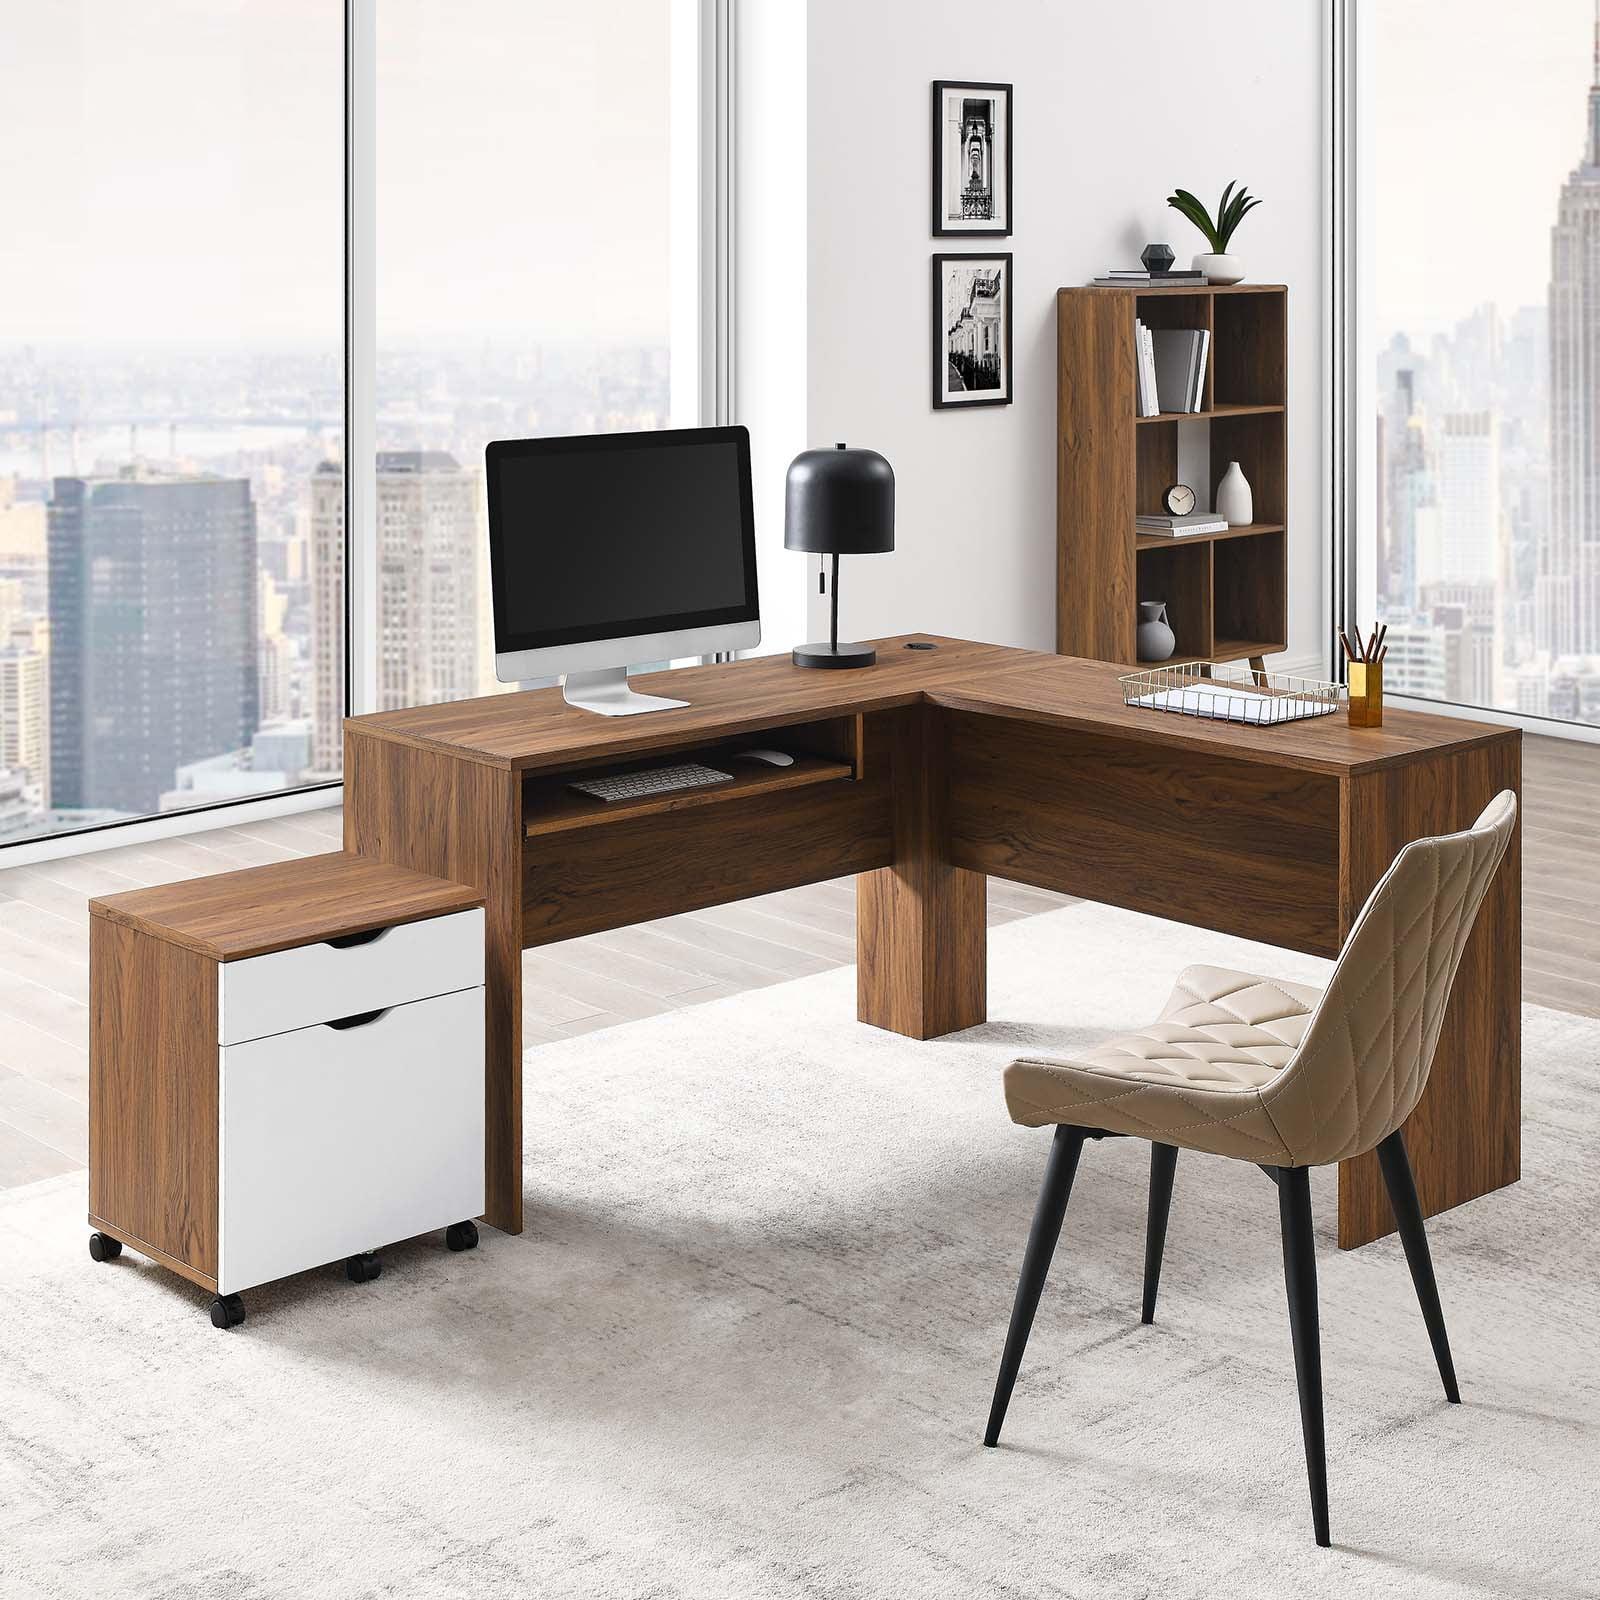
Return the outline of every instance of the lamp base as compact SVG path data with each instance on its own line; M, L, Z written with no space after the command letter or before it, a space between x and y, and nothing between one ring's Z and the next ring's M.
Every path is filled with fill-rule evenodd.
M853 643L830 644L826 643L809 643L792 649L792 661L796 666L831 669L844 669L868 667L876 662L876 650L872 646Z

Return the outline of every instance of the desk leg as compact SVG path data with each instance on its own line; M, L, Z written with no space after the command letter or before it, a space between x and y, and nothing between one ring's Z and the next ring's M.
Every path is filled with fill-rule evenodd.
M894 800L895 864L857 877L858 1017L862 1021L918 1039L928 1039L979 1024L986 1020L986 877L948 864L948 784L944 720L936 707L919 705L873 719L868 759L890 759Z
M485 1221L509 1234L522 1232L522 823L520 774L356 733L346 728L344 849L475 887L484 895L486 948Z
M1456 975L1425 1093L1403 1128L1423 1212L1430 1216L1517 1181L1520 1171L1521 823L1484 901ZM1401 848L1414 838L1468 827L1494 793L1509 787L1520 794L1521 745L1515 734L1502 741L1344 780L1341 875L1341 942L1375 883ZM1375 1152L1339 1164L1339 1247L1354 1248L1395 1230L1395 1224Z

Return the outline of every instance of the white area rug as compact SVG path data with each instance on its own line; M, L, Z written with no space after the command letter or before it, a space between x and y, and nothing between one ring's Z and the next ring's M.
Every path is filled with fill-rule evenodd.
M1316 1180L1334 1551L1313 1548L1271 1184L1250 1166L1185 1155L1180 1161L1157 1325L1138 1325L1147 1146L1128 1140L1089 1145L1000 1450L979 1443L1049 1133L1015 1130L1004 1117L998 1073L1018 1043L1065 1045L1153 1017L1177 968L1201 958L1318 979L1324 964L1088 905L1005 926L992 936L990 1026L923 1045L855 1024L852 970L810 978L531 1052L527 1079L529 1231L450 1256L437 1237L387 1251L382 1279L356 1288L334 1267L249 1295L249 1322L229 1335L209 1327L204 1295L130 1253L105 1268L88 1261L81 1181L56 1179L0 1200L0 1596L450 1597L1493 1596L1524 1600L1600 1595L1600 1203L1600 1024L1536 1009L1525 1014L1525 1181L1430 1224L1465 1406L1446 1407L1398 1244L1335 1251L1331 1171Z

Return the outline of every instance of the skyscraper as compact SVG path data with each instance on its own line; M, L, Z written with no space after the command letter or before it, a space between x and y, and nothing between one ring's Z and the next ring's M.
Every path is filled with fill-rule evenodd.
M1497 419L1492 411L1445 414L1438 444L1438 491L1441 514L1441 572L1419 574L1419 583L1446 580L1494 584L1501 568L1501 500Z
M479 641L478 570L484 553L480 527L481 478L478 472L462 468L450 453L433 450L380 451L377 468L377 535L379 572L378 710L467 698L478 692Z
M129 467L116 476L55 478L48 519L51 644L51 803L60 806L151 813L174 783L177 767L247 746L258 723L255 512L248 479L154 473Z
M288 601L271 576L265 570L258 572L259 644L258 678L261 723L285 721L294 715L293 690L294 653L292 643L283 632Z
M481 474L439 450L379 451L376 470L378 679L378 710L467 698L480 692L484 550ZM324 463L312 480L313 760L319 772L339 770L344 709L344 488L338 468Z
M1415 606L1419 574L1419 551L1423 544L1423 514L1436 506L1434 479L1430 470L1425 425L1418 401L1416 366L1407 347L1395 351L1400 364L1395 371L1388 409L1380 425L1384 481L1380 527L1383 531L1383 553L1379 568L1380 593L1389 607L1405 610Z
M1551 238L1550 341L1551 515L1539 553L1535 590L1535 646L1556 656L1600 654L1600 21L1597 17L1593 76L1587 102L1586 143L1582 159L1563 185Z
M46 517L44 504L34 501L19 502L15 499L16 481L11 478L0 478L0 580L11 579L21 583L20 601L24 609L42 615L46 605Z
M313 730L312 765L317 774L332 775L342 771L342 720L345 714L344 490L342 469L336 462L321 462L312 477L310 551L312 679L311 706Z
M0 633L0 768L22 774L37 792L40 810L47 804L50 791L49 728L49 654L50 624L39 616L17 616Z

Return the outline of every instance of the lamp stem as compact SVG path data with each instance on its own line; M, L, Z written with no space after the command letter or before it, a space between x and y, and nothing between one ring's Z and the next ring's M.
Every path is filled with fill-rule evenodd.
M838 641L838 592L839 556L836 551L832 556L832 573L830 583L830 645L833 653L837 655Z

